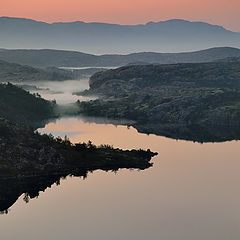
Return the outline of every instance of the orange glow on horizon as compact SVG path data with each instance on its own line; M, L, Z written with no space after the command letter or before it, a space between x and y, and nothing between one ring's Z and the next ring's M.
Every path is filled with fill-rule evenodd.
M239 16L240 4L239 0L183 0L144 0L140 1L134 0L130 1L126 0L90 0L86 1L78 0L22 0L1 0L0 9L0 16L20 17L29 18L37 20L49 22L64 21L70 21L103 22L123 24L134 24L145 23L151 21L159 21L178 18L183 19L197 21L203 21L214 24L221 25L229 29L236 31L240 31Z

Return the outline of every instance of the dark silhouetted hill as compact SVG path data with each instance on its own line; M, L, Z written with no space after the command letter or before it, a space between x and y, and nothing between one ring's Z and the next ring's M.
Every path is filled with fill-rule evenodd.
M55 117L54 113L53 113L55 105L54 103L33 95L20 88L19 88L9 83L7 84L0 84L0 118L4 118L9 120L15 123L27 125L33 125L49 118Z

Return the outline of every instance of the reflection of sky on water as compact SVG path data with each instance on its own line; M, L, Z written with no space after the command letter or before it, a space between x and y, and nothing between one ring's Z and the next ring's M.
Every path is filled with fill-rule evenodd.
M128 127L126 124L130 121L122 120L112 120L101 118L90 117L82 116L76 117L66 117L54 120L48 124L43 128L37 130L41 133L53 134L56 138L57 136L64 137L66 134L70 138L72 142L82 142L82 141L86 142L90 140L98 145L103 144L110 144L104 140L107 136L111 136L113 139L117 138L116 131L122 129L125 133L127 138L128 131L130 130L137 133L137 130L132 127Z
M121 170L116 173L96 171L84 181L77 178L68 178L58 186L53 186L44 193L41 193L39 198L31 201L27 205L20 198L8 215L0 216L0 223L1 239L6 240L32 240L53 239L64 240L68 239L73 240L81 239L86 240L214 240L240 240L240 191L239 184L240 180L239 141L235 141L219 143L195 143L188 141L176 140L154 135L139 134L133 127L127 128L124 122L117 122L113 124L105 119L80 117L58 119L38 131L63 137L67 134L72 142L86 142L90 139L95 145L108 144L124 149L148 148L160 154L153 159L154 166L144 171L137 171Z
M74 142L86 142L90 139L95 145L108 144L125 149L139 148L150 149L159 153L153 160L154 166L144 171L137 171L121 170L116 173L110 172L96 171L89 175L85 182L77 178L69 178L65 181L61 181L61 186L53 186L44 193L41 193L39 199L31 200L29 204L25 204L21 199L12 207L12 211L8 215L0 217L0 223L1 237L5 240L21 239L30 240L34 238L36 240L49 239L67 240L65 239L104 240L120 239L129 240L216 240L238 240L240 235L240 212L239 208L240 196L239 184L240 180L239 141L219 143L207 143L201 144L188 141L176 140L158 136L138 133L133 127L128 128L123 125L104 124L102 119L97 123L87 121L80 118L64 118L48 124L41 132L64 133L72 133L70 140Z

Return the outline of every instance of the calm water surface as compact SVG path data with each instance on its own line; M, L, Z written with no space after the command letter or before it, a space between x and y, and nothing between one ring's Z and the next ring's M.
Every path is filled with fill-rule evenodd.
M240 240L240 190L239 186L240 174L239 141L220 143L208 143L202 144L185 141L178 141L155 135L140 134L134 128L107 123L102 119L91 119L80 117L78 118L63 118L48 124L41 132L51 133L56 136L68 135L73 142L86 141L90 140L96 144L104 143L125 149L138 148L149 148L160 153L153 160L154 164L152 168L142 171L121 170L116 173L110 172L96 171L88 175L87 179L69 178L62 180L60 186L53 186L40 194L39 199L33 199L27 204L20 198L12 208L8 215L0 216L0 223L1 239L6 240L20 239L51 240L75 240L79 239L90 240Z

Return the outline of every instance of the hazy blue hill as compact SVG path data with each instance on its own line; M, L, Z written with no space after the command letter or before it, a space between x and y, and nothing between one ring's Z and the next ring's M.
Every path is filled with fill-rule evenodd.
M189 51L217 46L223 46L240 47L240 33L233 32L225 29L223 27L201 22L191 22L179 19L157 22L152 22L141 25L122 25L102 23L86 23L81 21L64 23L55 23L51 24L27 19L3 17L0 20L0 31L1 33L0 46L4 48L48 48L72 50L95 53L110 53L119 52L124 53L145 51L170 52Z
M35 50L29 50L23 49L11 50L1 49L0 52L0 59L4 60L5 61L34 66L44 67L51 66L69 66L69 64L83 63L88 64L94 64L96 61L96 56L88 54L77 52L71 51L53 50L49 49Z
M162 53L146 52L134 53L126 55L109 54L100 56L94 55L73 51L51 50L47 49L39 50L23 50L25 49L12 50L0 49L0 59L5 61L28 65L39 67L44 67L53 66L58 67L67 66L71 67L98 66L122 66L131 63L143 62L150 63L166 64L179 63L189 63L208 62L230 57L240 56L240 49L227 47L222 47L220 48L213 48L194 52L176 53Z
M71 79L73 74L70 72L63 70L52 68L46 69L46 70L35 68L30 66L17 64L15 63L11 63L4 61L0 60L0 82L17 82L46 80L59 81L64 80Z
M111 58L113 63L120 65L127 64L134 62L142 62L163 64L186 63L195 63L208 62L217 60L229 57L235 57L240 55L240 49L236 48L226 47L216 47L208 49L193 52L171 53L166 53L146 52L134 53L126 55L105 55L101 56L101 61L110 61Z

